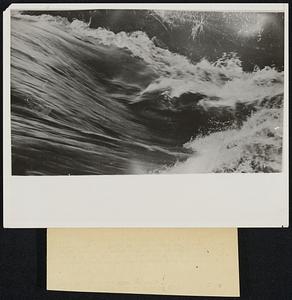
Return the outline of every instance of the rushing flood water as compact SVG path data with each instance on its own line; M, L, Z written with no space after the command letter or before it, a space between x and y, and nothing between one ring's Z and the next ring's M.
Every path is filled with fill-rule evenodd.
M255 68L253 72L244 71L240 60L235 53L225 54L219 59L213 62L203 59L196 63L183 56L160 47L142 31L116 33L104 28L90 29L87 23L77 20L70 22L65 18L45 15L29 16L18 13L12 16L11 65L11 91L12 161L13 175L52 175L119 174L223 172L281 172L284 73L272 67Z

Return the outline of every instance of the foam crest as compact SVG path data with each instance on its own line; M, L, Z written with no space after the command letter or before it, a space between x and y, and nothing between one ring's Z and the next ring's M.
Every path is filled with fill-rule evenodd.
M172 167L162 171L164 173L200 173L223 172L241 172L245 173L254 172L280 172L282 167L281 165L282 145L282 109L265 109L256 113L246 121L240 129L232 129L211 134L207 136L198 137L190 141L183 146L192 150L196 153L184 162L178 162Z

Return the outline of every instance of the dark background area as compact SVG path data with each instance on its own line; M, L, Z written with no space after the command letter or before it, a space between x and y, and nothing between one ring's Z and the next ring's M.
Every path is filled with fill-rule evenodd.
M79 299L85 300L94 299L99 300L108 299L119 300L117 299L130 300L136 299L143 300L158 300L167 299L171 300L190 299L239 299L236 298L164 296L132 295L87 293L51 292L46 291L46 229L4 229L0 228L0 300L19 300L68 299L72 300ZM239 229L239 247L240 271L241 299L286 300L292 300L292 232L291 227L288 229L281 228L277 229ZM1 7L2 11L11 3L25 3L25 1L11 1L1 0ZM64 3L69 1L45 1L48 2L56 2ZM36 3L40 1L28 1L31 3ZM264 1L274 3L279 1ZM83 3L86 1L77 1ZM230 1L223 1L226 3Z
M197 297L137 295L113 294L60 292L46 291L46 229L0 229L0 300L21 300L64 299L101 300L105 299L120 300L131 300L135 299L144 300L166 300L201 299L239 299L237 298ZM241 286L241 299L280 300L292 300L292 238L291 229L280 229L239 229L240 284Z

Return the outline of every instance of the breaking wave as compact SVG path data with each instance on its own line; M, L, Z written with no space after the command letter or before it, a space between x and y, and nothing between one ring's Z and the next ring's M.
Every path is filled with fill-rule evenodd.
M251 72L243 71L241 60L236 53L224 53L222 57L212 62L203 58L198 62L193 62L186 57L157 46L155 40L148 37L145 32L139 31L130 33L122 32L115 33L105 28L90 28L88 23L77 20L70 22L65 18L47 15L33 16L16 13L12 17L11 66L12 158L13 174L24 175L105 174L186 173L227 172L280 172L282 160L283 101L284 73L273 67L256 68Z

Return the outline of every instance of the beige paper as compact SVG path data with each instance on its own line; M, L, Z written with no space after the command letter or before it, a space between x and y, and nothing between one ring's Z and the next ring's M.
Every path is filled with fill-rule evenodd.
M222 296L239 296L239 279L237 233L237 229L170 229L164 228L156 229L152 228L144 229L120 229L47 229L47 289L52 290L100 292L150 294Z

